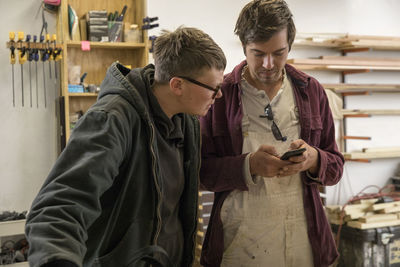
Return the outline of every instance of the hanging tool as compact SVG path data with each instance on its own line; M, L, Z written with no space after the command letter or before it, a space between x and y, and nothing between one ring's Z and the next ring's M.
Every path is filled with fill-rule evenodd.
M15 33L13 32L9 32L10 46L11 53L10 54L10 61L12 69L12 85L13 103L14 108L15 106L15 97L14 80L14 67L16 59L15 58L15 40L14 42L15 37Z
M153 53L154 47L154 43L157 37L158 36L153 35L151 36L149 36L149 40L151 41L151 47L149 48L149 52L152 53Z
M26 58L25 47L22 46L22 42L24 37L24 33L22 32L18 32L19 54L19 63L21 67L21 80L22 98L22 106L24 106L24 88L23 67L24 62L25 64Z
M158 20L158 17L147 17L143 18L143 23L144 23L142 27L142 30L148 30L159 26L159 24L158 23L152 24L151 23Z
M32 51L32 57L35 62L35 69L36 87L36 96L37 108L39 107L38 100L38 82L37 67L37 63L39 59L39 53L37 48L35 47ZM35 34L33 37L33 42L35 45L37 41L37 37Z
M45 75L45 61L48 60L49 54L48 56L47 49L41 49L41 60L43 64L43 77L44 91L44 95L45 109L47 106L46 92ZM47 28L48 25L45 19L44 11L44 7L42 10L42 28L40 33L39 42L42 43L44 42L44 38L45 38L43 34L44 34L43 31L44 31L47 37L48 33ZM51 77L51 74L50 75Z
M26 38L26 42L28 47L27 48L26 50L28 62L29 62L29 76L30 94L30 107L32 107L32 90L31 73L31 62L33 58L31 49L30 45L31 35L28 34Z
M54 62L54 69L55 75L55 79L57 79L57 66L56 59L59 53L59 51L56 47L56 41L57 37L55 33L54 35L53 33L51 41L53 45L52 57Z
M50 45L50 34L46 34L46 45L47 49L46 53L48 54L49 72L50 80L52 77L51 67L51 63L50 61L52 60L51 55L53 50Z
M45 74L45 62L48 58L47 49L44 48L40 50L41 52L41 60L43 64L43 75L44 93L44 97L45 109L47 106L46 91ZM40 35L40 43L43 43L44 39L44 36L42 35Z

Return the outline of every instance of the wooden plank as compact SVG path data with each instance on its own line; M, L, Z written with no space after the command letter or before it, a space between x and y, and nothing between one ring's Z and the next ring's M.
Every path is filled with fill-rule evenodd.
M351 221L347 222L347 225L350 227L361 229L367 229L384 227L398 225L400 225L400 219L398 219L396 220L386 221L382 222L364 223L357 221Z
M342 112L343 115L353 115L360 114L379 115L400 115L400 109L362 109L364 110L356 109L351 110L349 109L343 109Z
M400 37L388 36L378 36L356 35L351 35L343 33L297 33L293 46L302 46L323 47L336 48L342 50L366 49L385 50L400 50Z
M393 201L395 202L382 203L374 204L371 206L372 210L377 211L375 210L380 210L385 208L397 206L400 206L400 201Z
M382 66L360 65L331 65L313 64L315 65L307 64L295 64L288 62L290 64L294 67L301 70L311 70L340 71L353 70L347 72L348 74L352 73L367 72L370 70L383 71L399 71L400 67L392 66Z
M363 216L358 219L361 222L366 223L377 222L386 221L397 220L398 218L398 214L373 214L375 215Z
M327 55L323 55L318 58L318 59L322 59L323 61L330 62L330 61L335 62L347 62L351 61L362 62L383 63L394 63L396 64L400 63L400 59L396 58L383 58L369 57L347 56Z
M343 155L346 160L359 159L370 159L389 158L395 158L400 157L400 151L389 151L385 152L373 152L375 153L369 152L349 152L343 153Z
M352 92L378 92L387 93L400 92L400 85L398 84L351 84L340 83L336 84L323 84L323 88L332 90L337 93Z
M378 201L378 198L373 198L369 199L359 199L354 202L355 203L359 204L366 203L370 204L371 205Z
M346 140L352 139L355 140L371 140L371 137L355 136L343 136L342 138Z
M400 147L378 147L376 148L363 148L362 151L365 152L373 152L373 153L377 152L381 152L396 151L400 151Z
M325 206L326 211L330 213L338 212L342 209L342 205L327 205L329 206Z
M387 207L383 209L376 211L379 213L384 214L395 213L399 213L400 211L400 206L395 206L391 207Z
M345 67L357 66L361 66L364 68L391 68L395 69L400 67L400 60L387 59L379 58L363 58L341 57L337 57L333 58L301 58L287 59L287 63L291 64L312 65L333 66L331 65Z

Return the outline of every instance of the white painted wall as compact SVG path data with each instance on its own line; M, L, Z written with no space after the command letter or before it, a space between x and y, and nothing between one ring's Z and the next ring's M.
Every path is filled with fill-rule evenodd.
M317 33L347 33L365 35L377 35L400 36L400 21L398 15L400 8L400 2L395 0L342 0L332 1L324 0L320 1L312 0L286 0L292 11L298 32ZM234 66L244 59L239 39L233 33L235 22L242 7L246 4L249 0L223 1L204 0L200 1L188 0L184 1L176 0L148 0L148 13L150 17L159 16L160 27L149 31L149 35L157 35L162 28L172 30L181 25L196 27L206 31L221 46L227 56L228 64L226 72L230 72ZM345 201L368 185L384 186L400 164L400 158L374 160L370 163L358 163L350 162L346 163L343 179L337 186L327 188L327 203L331 204ZM353 140L348 142L348 151L354 151L366 147L381 147L400 146L400 116L376 116L369 118L349 119L347 125L347 135L372 136L370 141ZM400 109L400 94L374 94L369 96L355 96L347 97L346 102L347 108L362 109L380 108L385 109ZM372 72L347 76L345 81L353 83L400 83L400 73L396 72ZM289 58L338 54L328 49L309 49L295 49L289 54ZM323 83L334 83L340 81L340 76L334 72L315 72L309 72ZM351 56L359 56L400 57L400 52L370 52L366 53L352 53Z
M39 108L36 108L35 63L31 64L33 95L33 108L30 107L29 78L29 71L28 62L23 65L25 104L22 108L21 77L21 68L17 61L14 67L16 106L12 105L12 69L9 63L9 51L6 47L10 31L22 31L31 34L39 35L41 28L41 13L37 14L41 1L35 0L0 0L0 13L1 17L0 30L0 126L0 212L6 210L21 212L28 209L41 184L42 184L57 156L57 139L55 105L55 87L54 80L49 80L48 63L45 64L45 68L47 91L47 108L44 107L44 99L42 63L38 63ZM55 16L46 14L48 21L48 33L55 33ZM52 73L54 78L54 66L52 66Z
M12 107L12 90L11 67L9 63L9 51L5 47L9 31L22 31L33 34L39 34L41 27L41 17L36 15L41 0L0 0L0 12L3 23L0 24L0 78L2 82L0 86L0 210L13 210L20 211L28 209L30 204L47 175L57 156L57 139L55 107L56 89L53 81L48 78L48 63L45 70L46 78L48 106L45 110L43 103L43 79L41 62L38 70L40 99L39 108L29 108L29 89L28 64L24 64L25 107L21 107L21 89L20 66L15 64L16 107ZM398 17L400 2L396 0L339 0L335 1L319 0L288 0L299 32L319 32L363 34L368 35L400 35L400 21ZM240 10L248 1L238 0L234 1L210 0L197 1L191 0L148 0L148 16L158 16L161 27L150 30L150 34L158 34L160 28L172 29L182 25L198 27L210 34L225 52L228 60L227 73L239 62L244 59L239 40L233 33L234 25ZM337 198L336 194L341 187L341 202L345 201L351 194L356 193L368 184L384 185L389 177L394 174L400 159L373 160L371 164L359 163L347 163L344 178L340 186L328 188L328 202L334 202ZM349 141L349 149L357 149L368 146L400 146L399 133L400 122L398 117L373 117L368 119L351 119L348 126L349 134L373 136L371 141ZM349 97L347 102L348 108L362 108L373 107L398 108L400 96L395 94L389 95L376 95L361 97ZM399 72L374 72L369 74L360 74L348 76L348 82L400 83ZM290 57L311 55L317 56L334 52L325 49L305 50L299 49L290 53ZM322 82L339 82L339 76L333 73L312 73ZM47 14L49 33L55 33L55 17ZM373 53L393 57L400 57L400 52Z

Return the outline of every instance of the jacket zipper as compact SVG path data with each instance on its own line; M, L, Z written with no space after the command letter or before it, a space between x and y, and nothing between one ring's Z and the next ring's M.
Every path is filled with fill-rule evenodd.
M196 226L194 232L192 236L193 242L193 248L192 252L193 262L195 261L196 239L196 235L198 230L197 228L198 222L198 207L199 203L198 201L199 185L197 185L197 190L196 205L197 207L195 217L195 224ZM202 144L201 134L199 129L197 129L198 134L199 134L198 153L198 159L199 159L197 171L197 175L198 181L200 176L201 157L201 142ZM194 120L198 121L197 119ZM197 125L199 124L194 124Z
M155 131L153 126L154 125L150 124L151 131L150 144L150 150L152 154L153 158L153 163L152 168L154 180L158 195L157 211L157 215L158 223L155 235L153 240L153 244L157 246L157 240L161 230L161 226L162 222L161 217L161 192L158 182L157 184L157 179L155 171L155 163L156 159L155 154L153 147Z

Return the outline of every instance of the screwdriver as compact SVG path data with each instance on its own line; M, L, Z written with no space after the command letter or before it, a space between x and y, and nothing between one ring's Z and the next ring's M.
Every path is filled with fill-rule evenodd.
M52 52L54 63L54 69L55 75L55 79L57 79L57 67L56 58L58 54L58 49L56 47L56 34L53 34L52 36L53 50L53 54Z
M21 67L21 79L22 97L22 106L24 106L24 88L23 84L24 80L23 75L23 65L25 62L26 61L25 48L22 47L22 41L24 37L24 33L22 32L18 32L18 42L20 43L20 47L21 47L19 51L19 63Z
M39 59L38 49L37 49L35 45L35 50L34 48L32 54L33 55L33 59L35 62L35 69L36 85L36 94L37 108L39 107L38 102L38 83L37 66L37 62ZM35 34L33 37L33 40L34 44L36 45L37 37Z
M15 57L15 40L14 42L15 37L15 33L13 32L9 32L10 46L11 53L10 54L10 61L12 68L12 85L13 101L13 105L15 108L15 97L14 80L14 65L16 60Z
M45 74L45 63L44 63L47 59L48 58L47 49L43 48L42 50L41 48L41 60L43 64L43 75L44 93L44 97L45 109L47 106L46 95L46 91ZM43 43L44 39L44 36L42 35L40 35L40 43Z
M50 79L52 78L51 69L51 61L50 63L51 59L52 49L50 46L50 34L46 34L47 51L46 52L48 56L48 59L47 57L49 64L49 71Z
M26 40L28 47L26 51L27 52L27 56L29 63L29 76L30 94L30 107L32 107L32 90L31 73L31 62L33 58L32 52L30 46L31 35L29 33L26 38Z

